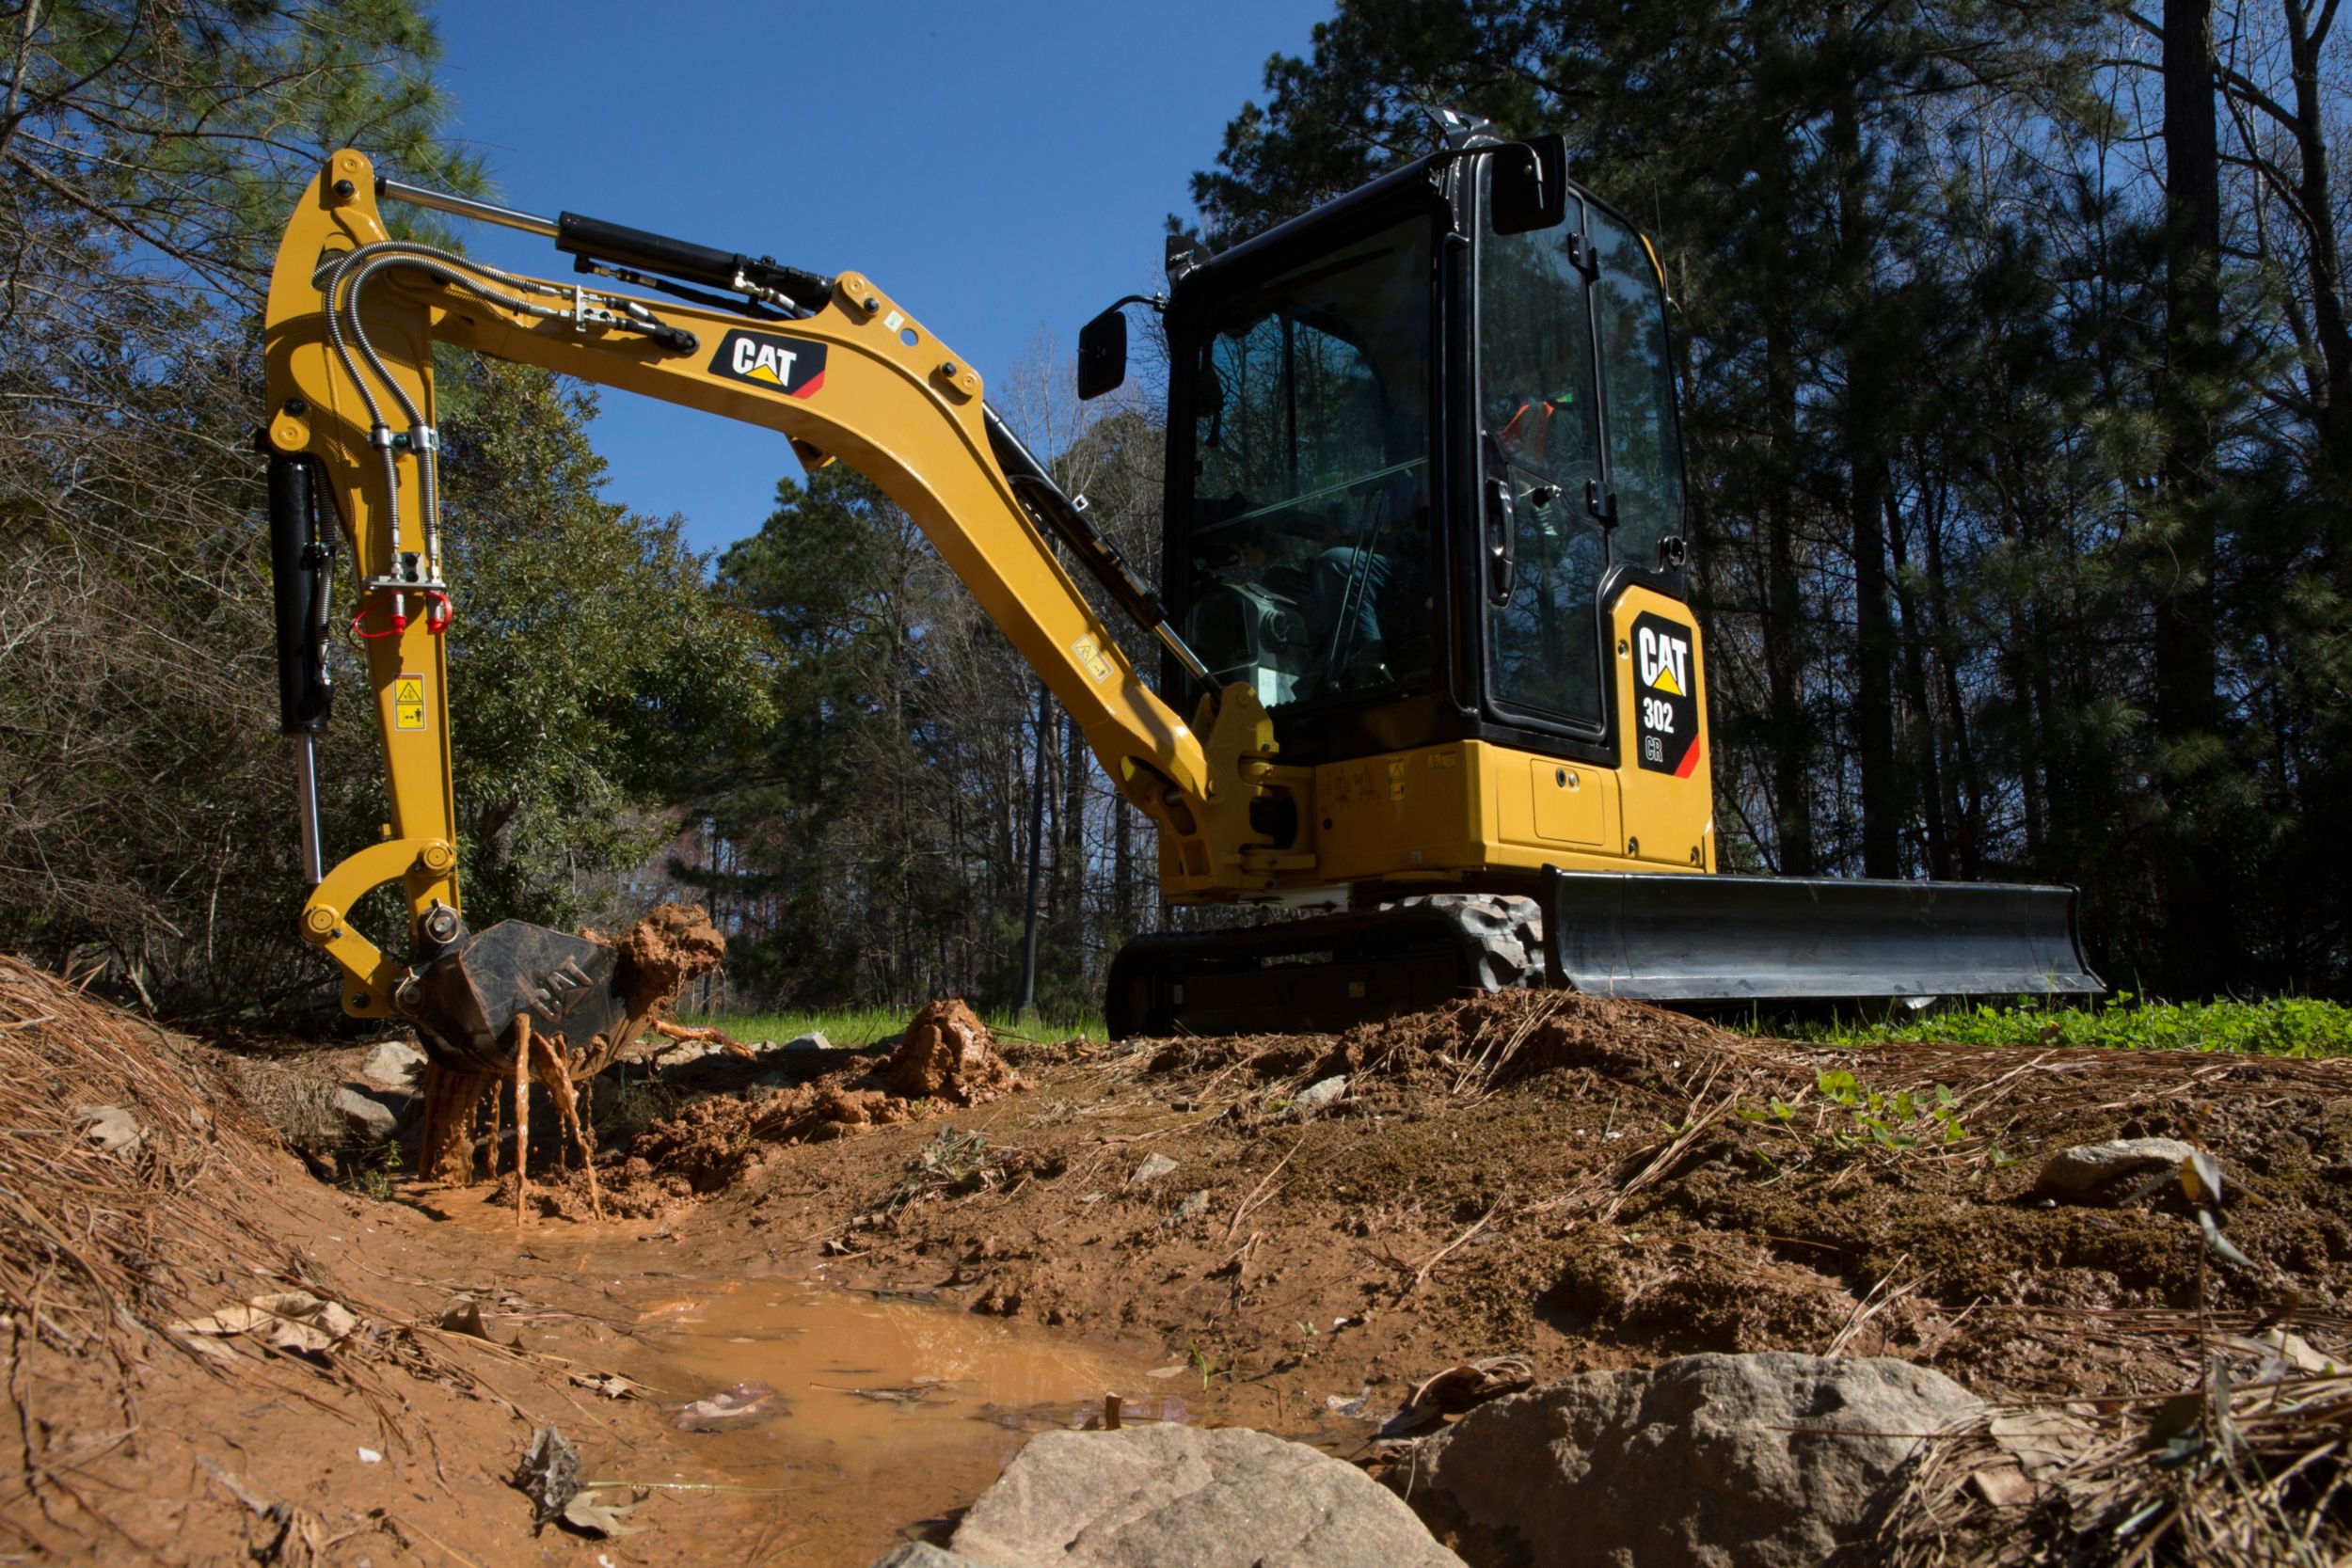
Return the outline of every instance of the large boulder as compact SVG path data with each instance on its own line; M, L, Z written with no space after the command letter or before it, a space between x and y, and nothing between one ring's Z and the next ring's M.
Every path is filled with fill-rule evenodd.
M1500 1557L1544 1568L1690 1564L1697 1568L1804 1568L1873 1533L1923 1439L1979 1414L1979 1401L1941 1373L1894 1359L1835 1360L1773 1352L1685 1356L1646 1370L1587 1373L1485 1405L1424 1444L1398 1479L1425 1518Z
M1460 1559L1436 1543L1409 1508L1358 1469L1311 1448L1248 1429L1153 1425L1100 1433L1051 1432L1035 1436L966 1514L950 1544L954 1551L1003 1568L1343 1568L1377 1563L1386 1568L1460 1568Z
M415 1090L426 1059L421 1049L403 1041L384 1041L373 1047L361 1063L360 1073L367 1085L376 1089L407 1093Z
M344 1085L335 1090L335 1106L348 1126L351 1141L364 1148L378 1145L393 1136L399 1119L394 1111L373 1096Z

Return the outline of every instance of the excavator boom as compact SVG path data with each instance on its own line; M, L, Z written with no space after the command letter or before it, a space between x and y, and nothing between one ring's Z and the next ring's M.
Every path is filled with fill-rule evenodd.
M831 278L567 214L551 221L379 181L364 155L337 152L302 198L281 242L271 284L264 342L271 410L261 439L270 458L283 728L298 741L307 897L301 931L344 972L347 1013L408 1018L441 1053L481 1068L504 1059L503 1033L519 1012L534 1012L544 1034L566 1018L617 1028L629 1016L609 951L559 933L485 947L465 928L459 895L444 633L463 604L443 577L432 348L445 342L781 431L808 465L841 460L876 481L911 516L1076 721L1112 779L1209 877L1238 883L1249 851L1267 843L1248 818L1263 783L1239 782L1232 759L1272 751L1263 710L1248 693L1227 694L1207 735L1198 734L1137 673L1046 540L1050 527L1182 660L1189 656L1144 590L984 402L979 375L869 278L850 272ZM383 839L328 867L318 838L312 738L325 725L333 686L327 652L338 555L347 558L349 630L361 645L385 754L392 816ZM536 279L389 236L378 193L548 233L579 257L588 281ZM383 883L400 884L411 921L409 955L386 954L350 918L363 895ZM735 290L745 299L675 302L606 289L594 275L644 284L647 272Z

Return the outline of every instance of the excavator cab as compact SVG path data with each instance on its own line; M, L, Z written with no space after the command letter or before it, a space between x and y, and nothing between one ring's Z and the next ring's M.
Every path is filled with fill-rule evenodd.
M1682 459L1657 264L1634 227L1556 173L1556 162L1508 144L1438 156L1205 261L1191 257L1173 279L1166 317L1173 369L1169 413L1166 597L1187 640L1220 682L1248 683L1272 712L1285 754L1322 762L1471 739L1613 768L1609 605L1625 588L1684 597ZM1529 228L1527 185L1553 162L1557 198L1544 227Z

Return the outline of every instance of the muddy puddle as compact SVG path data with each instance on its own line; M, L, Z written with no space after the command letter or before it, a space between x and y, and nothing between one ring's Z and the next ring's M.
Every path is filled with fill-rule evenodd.
M653 1390L690 1452L735 1484L788 1490L732 1495L768 1514L816 1560L859 1561L942 1519L984 1491L1030 1433L1101 1418L1106 1394L1120 1397L1124 1420L1187 1419L1185 1402L1140 1354L974 1315L915 1292L783 1276L735 1280L645 1280L628 1373Z
M991 1482L1033 1433L1101 1421L1107 1395L1119 1397L1122 1423L1192 1420L1185 1374L1151 1344L1113 1343L975 1313L922 1286L834 1277L825 1267L751 1259L733 1264L679 1259L686 1247L535 1222L517 1234L506 1213L472 1204L424 1207L487 1243L507 1242L517 1288L561 1277L566 1295L591 1294L603 1330L591 1370L631 1382L662 1429L662 1438L633 1452L583 1453L588 1480L634 1482L644 1494L635 1514L648 1533L604 1544L613 1563L673 1560L682 1541L707 1542L712 1560L863 1564L899 1541L938 1533Z

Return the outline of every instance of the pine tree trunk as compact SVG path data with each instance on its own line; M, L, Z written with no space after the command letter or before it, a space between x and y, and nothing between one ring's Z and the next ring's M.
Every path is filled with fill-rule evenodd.
M1889 476L1883 445L1882 395L1873 334L1872 241L1854 82L1843 59L1838 68L1848 71L1833 107L1830 142L1837 180L1841 283L1847 292L1844 329L1847 385L1841 434L1849 470L1848 510L1855 589L1855 691L1852 720L1857 745L1864 871L1870 878L1899 876L1899 784L1895 749L1892 681L1894 637L1889 605L1883 514ZM1836 32L1846 28L1841 8Z
M1778 872L1788 877L1812 876L1818 866L1811 818L1811 723L1804 701L1804 673L1811 642L1810 622L1796 563L1793 534L1798 457L1798 380L1789 282L1777 249L1764 293L1767 444L1762 514L1766 535L1766 601L1762 635L1767 678L1768 732ZM1779 166L1765 180L1765 222L1786 231L1788 162L1785 141L1777 148Z
M2209 390L2220 338L2218 277L2219 209L2216 113L2210 41L2211 0L2165 0L2163 49L2167 274L2163 410L2167 440L2166 502L2170 513L2166 546L2149 562L2154 593L2155 743L2160 753L2185 747L2217 726L2214 572L2216 437L2200 398ZM2207 858L2198 842L2213 826L2199 819L2198 780L2176 772L2170 780L2172 816L2164 850L2165 977L2176 995L2209 990L2213 972Z
M1928 595L1943 697L1950 729L1953 766L1945 776L1958 774L1947 816L1956 828L1956 872L1962 879L1975 880L1980 876L1984 806L1983 790L1974 753L1967 710L1960 683L1957 640L1951 629L1950 594L1945 566L1941 520L1931 514L1925 522L1924 538Z
M1921 621L1915 590L1911 584L1901 515L1890 493L1886 502L1887 535L1896 570L1894 589L1900 613L1899 638L1904 693L1915 736L1911 752L1915 782L1915 796L1923 805L1930 876L1937 879L1949 879L1954 870L1939 772L1937 730L1929 696Z

